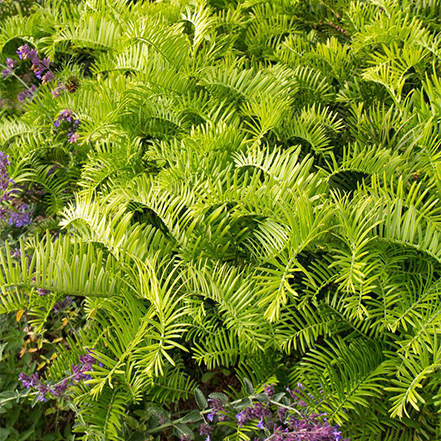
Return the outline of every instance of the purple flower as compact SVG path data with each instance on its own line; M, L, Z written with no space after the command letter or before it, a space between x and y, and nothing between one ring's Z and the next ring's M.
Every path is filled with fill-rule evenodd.
M22 102L31 97L36 90L35 84L28 89L24 91L19 93L17 97L18 101Z
M12 226L14 225L19 228L21 228L31 223L31 218L29 213L28 212L18 211L20 212L11 211L8 223Z
M76 133L71 133L69 134L68 135L68 139L71 144L76 143L76 142L79 138L79 135Z
M277 416L280 422L283 422L285 419L286 414L288 409L280 407L277 409Z
M43 83L44 84L53 80L54 78L53 72L49 70L49 67L51 63L48 59L40 60L37 55L33 60L32 59L33 64L31 68L35 73L37 79L41 79Z
M37 387L38 392L37 394L37 398L41 401L47 401L46 394L50 392L50 388L45 385L41 381Z
M60 111L58 116L54 124L55 127L60 127L61 123L66 122L70 124L70 127L67 135L68 137L68 141L72 144L76 143L79 138L79 136L76 132L80 123L78 119L73 120L75 114L69 108L64 110Z
M201 424L199 433L204 436L205 435L210 435L213 429L212 428L209 424L205 423Z
M14 248L14 249L10 251L10 254L12 258L16 259L20 259L21 255L21 250L18 248Z
M219 398L209 398L208 400L211 404L211 408L212 412L207 415L207 419L211 422L213 421L215 416L220 412L225 410L221 399ZM219 416L218 414L218 419L220 422L225 420L228 416L220 414Z
M48 294L49 292L50 291L41 288L37 288L36 290L39 296L44 296Z
M49 385L42 382L39 377L38 373L34 373L31 377L23 372L19 374L19 379L25 387L35 389L37 392L37 398L41 401L47 401L46 395L49 393L56 397L60 397L64 395L68 387L74 383L84 380L90 380L91 376L84 373L88 371L92 371L92 364L96 361L91 350L87 350L86 354L80 356L80 364L72 366L72 375L70 375L54 385Z
M264 419L262 416L261 418L258 424L257 423L257 428L258 428L262 430L265 428L264 425Z
M305 388L301 383L297 383L297 388L292 391L288 388L286 388L286 389L293 399L302 407L306 407L307 403L303 400L300 398L305 396L303 392Z
M60 111L60 116L63 120L67 120L67 121L71 122L72 116L73 114L72 110L68 109L63 110L65 111Z
M84 372L93 371L92 365L97 361L93 355L93 351L88 349L87 354L80 356L79 364L71 366L72 370L73 382L79 382L85 379L87 380L92 378Z
M0 151L0 168L4 168L6 166L11 165L10 158L9 156L4 153L5 152Z
M48 70L42 78L42 83L45 84L46 84L52 81L55 77L52 71L50 70Z
M275 389L273 384L269 384L271 385L264 385L264 392L270 399L274 396L275 392Z
M50 82L55 79L54 73L50 69L52 62L47 58L41 59L38 57L38 53L36 49L30 49L28 45L26 44L18 48L17 53L20 59L24 60L28 59L31 60L32 64L31 68L34 72L37 78L41 80L44 85Z
M214 418L216 414L216 412L212 412L207 415L207 419L211 422L213 422Z
M251 408L247 408L236 414L236 418L238 423L238 426L241 427L248 422L254 419L254 416L253 411Z
M39 375L37 372L32 375L32 377L22 372L22 373L19 374L19 379L22 383L27 389L32 388L40 390L42 384L40 380Z
M25 386L28 390L31 386L32 379L28 374L27 376L24 372L20 373L18 379L22 382L23 386Z
M48 176L52 175L59 167L60 169L60 165L56 164L55 164L48 170L47 175Z
M72 300L70 296L68 296L64 299L66 300L61 301L54 305L53 310L55 313L59 313L60 312L72 303Z
M10 59L12 58L7 58L6 60L6 64L7 68L3 70L2 69L2 74L3 78L5 78L11 74L12 74L14 69L16 66L16 60Z
M51 93L53 97L53 98L57 98L65 88L64 87L64 86L60 84L59 83Z
M65 379L55 385L50 391L55 397L59 397L63 395L66 391L69 385L69 383L67 379Z
M14 69L16 65L17 61L10 58L7 58L6 60L6 64L9 69Z
M261 403L256 403L251 410L251 419L258 419L266 417L271 415L271 411L267 408Z
M26 59L30 59L34 64L34 61L38 60L38 58L37 51L34 49L30 49L28 45L26 44L22 46L17 49L16 53L18 54L19 58L24 60Z

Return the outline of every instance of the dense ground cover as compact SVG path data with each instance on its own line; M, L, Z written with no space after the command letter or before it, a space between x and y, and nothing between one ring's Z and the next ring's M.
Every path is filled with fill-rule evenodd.
M332 440L413 441L440 439L441 300L439 295L441 268L441 162L440 151L441 81L440 1L434 0L277 0L55 1L22 3L18 15L13 2L3 2L0 25L0 151L1 282L0 323L0 440L83 440L204 439Z

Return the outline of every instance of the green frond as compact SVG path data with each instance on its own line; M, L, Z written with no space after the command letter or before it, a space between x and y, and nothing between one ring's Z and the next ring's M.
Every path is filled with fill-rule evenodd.
M74 431L83 434L82 439L85 441L97 441L103 437L109 440L116 440L120 439L120 432L122 428L122 419L126 412L127 399L126 398L126 391L123 387L115 388L106 387L103 392L96 401L89 402L80 399L78 403L82 408L78 415L78 425Z

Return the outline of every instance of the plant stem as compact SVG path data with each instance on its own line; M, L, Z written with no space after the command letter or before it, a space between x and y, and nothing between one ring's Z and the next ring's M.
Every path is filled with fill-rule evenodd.
M182 423L185 416L178 419L161 425L148 431L147 430L147 434L153 434L168 428L176 424ZM307 421L307 418L303 414L293 407L287 406L272 400L269 400L269 404L270 403L294 412L300 416ZM207 409L199 412L201 416L202 416L211 412L213 409ZM243 399L239 399L230 403L230 406L238 403ZM247 397L253 402L254 395Z
M30 90L30 88L19 76L15 74L15 72L11 70L10 72L10 76L11 75L14 77L25 86L27 90ZM4 65L5 64L0 63L0 67L9 70L8 66Z

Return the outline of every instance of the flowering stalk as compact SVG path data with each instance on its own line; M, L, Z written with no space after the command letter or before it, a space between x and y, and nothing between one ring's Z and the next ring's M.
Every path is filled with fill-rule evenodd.
M71 374L60 381L53 385L49 385L42 382L37 372L30 376L22 372L19 376L19 379L27 389L32 388L37 391L37 397L39 401L47 401L46 395L50 393L57 398L64 396L68 387L80 382L83 380L88 380L92 377L85 372L93 371L93 365L96 361L92 350L88 349L86 354L79 356L79 363L75 365L71 365L72 370L72 374Z
M14 225L20 228L31 223L31 218L30 213L28 210L28 206L14 197L17 192L17 189L13 187L14 183L13 179L9 177L9 174L7 168L11 164L9 156L4 152L0 151L0 220L8 222L10 226Z
M78 119L75 118L73 111L69 109L64 110L60 111L58 116L54 124L55 127L58 128L64 123L68 123L68 131L67 136L70 143L72 144L76 143L80 136L76 133L80 123Z
M7 58L6 61L6 66L2 64L2 67L4 67L4 70L2 71L2 75L4 79L5 78L12 74L14 69L16 66L16 60L10 59L12 58Z
M20 60L24 60L29 59L32 63L31 69L34 72L37 79L41 80L42 84L44 85L51 82L56 79L54 74L50 67L53 63L47 58L40 59L36 49L30 49L26 43L16 51ZM34 85L30 86L21 79L14 71L17 65L17 61L7 57L5 66L5 64L0 63L0 67L3 68L2 73L3 78L7 78L8 76L12 76L18 80L26 89L24 92L20 92L17 97L19 101L24 101L29 98L31 102L36 96L39 88ZM42 106L46 113L47 112L44 106Z
M14 71L8 67L8 61L6 61L7 64L0 63L0 68L3 68L2 74L3 78L5 78L9 76L13 76L15 78L20 82L27 88L29 88L28 84L23 81L18 75L16 75ZM7 75L6 73L7 71Z
M253 441L349 441L348 439L343 440L339 427L330 425L326 418L326 414L317 414L308 412L307 405L302 394L304 390L303 385L299 384L294 393L288 389L289 397L285 393L277 394L273 385L265 386L263 394L251 394L246 398L229 403L226 395L218 394L207 400L197 400L206 403L210 402L210 408L200 410L199 415L204 422L199 426L199 434L206 437L204 441L212 441L211 437L213 432L222 426L216 424L227 421L228 425L223 427L232 427L232 423L236 423L238 431L242 430L248 435L254 433ZM146 432L150 434L160 432L178 424L182 424L188 421L185 416L177 420L163 424ZM233 418L230 414L236 411L239 406L241 410ZM191 439L184 435L180 441ZM248 400L248 404L244 409L243 406ZM197 396L203 393L199 391Z

